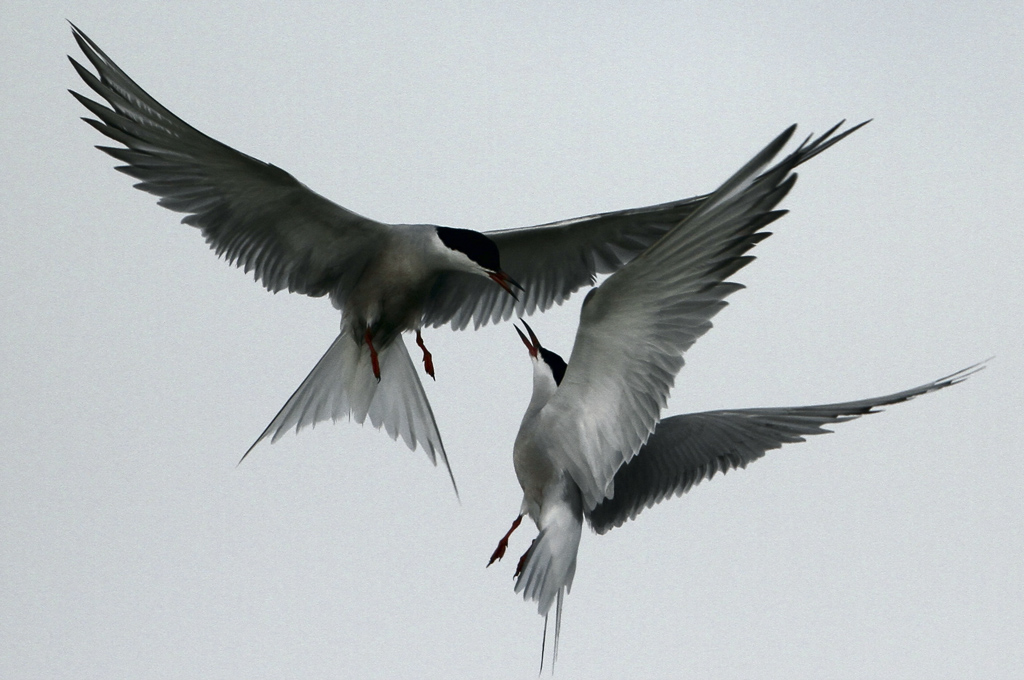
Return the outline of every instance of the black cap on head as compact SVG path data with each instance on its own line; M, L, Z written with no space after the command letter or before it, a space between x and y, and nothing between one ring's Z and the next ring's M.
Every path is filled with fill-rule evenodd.
M556 385L560 385L566 371L567 365L560 355L543 347L539 348L541 356L545 362L551 369Z
M472 230L460 229L438 226L436 230L438 237L449 248L463 253L471 260L490 272L501 272L499 253L497 246L492 240L483 234Z
M560 385L565 373L567 366L565 361L558 354L543 347L531 327L520 316L521 321L529 334L529 339L516 325L515 329L530 352L531 357L535 357L539 354L545 363L552 372L556 385Z

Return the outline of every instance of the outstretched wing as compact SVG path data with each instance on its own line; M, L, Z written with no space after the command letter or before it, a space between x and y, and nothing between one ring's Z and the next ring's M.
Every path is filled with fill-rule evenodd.
M440 276L432 291L424 316L424 325L437 327L450 322L454 329L463 329L471 323L476 327L509 319L514 312L521 317L563 302L581 287L594 284L596 275L614 272L684 219L700 205L703 196L659 205L587 216L532 227L485 232L499 247L502 269L525 289L517 301L484 279L459 272L448 272Z
M589 513L588 519L596 532L602 534L636 517L642 510L670 497L682 494L701 481L734 468L745 468L747 464L788 443L805 441L804 436L830 433L824 426L854 419L866 414L876 413L878 408L902 402L959 383L984 367L975 365L938 380L901 392L865 400L814 406L713 411L675 416L662 420L638 454L616 472L614 479L615 496L605 499Z
M615 272L696 211L710 198L710 194L657 205L593 215L531 227L496 231L485 233L499 246L502 268L525 289L517 301L481 277L454 272L441 275L433 290L424 315L424 325L440 326L450 322L455 329L462 329L472 323L475 327L508 319L513 315L525 316L563 302L581 287L594 284L597 275ZM804 146L787 159L791 169L805 162L857 129L860 125L834 137L828 132L816 144Z
M82 32L72 26L76 41L97 72L98 77L69 57L71 63L88 86L110 104L110 109L73 91L70 93L100 120L84 119L100 131L126 148L97 147L126 164L116 169L140 180L136 187L160 197L159 205L188 215L181 222L198 227L217 254L250 272L270 291L288 290L317 297L336 290L342 297L362 272L362 266L377 248L388 227L346 210L305 187L285 171L241 153L201 133L170 112L134 82Z
M539 427L557 466L567 470L582 490L587 512L614 492L613 477L621 465L631 459L653 430L683 361L682 354L711 327L710 319L726 305L724 298L742 286L724 280L753 259L744 253L769 234L760 230L785 213L773 210L796 181L792 169L796 159L818 152L836 128L813 141L808 139L799 149L768 171L760 174L787 142L796 126L785 131L715 192L689 218L608 279L585 300L571 358L561 385L542 411Z

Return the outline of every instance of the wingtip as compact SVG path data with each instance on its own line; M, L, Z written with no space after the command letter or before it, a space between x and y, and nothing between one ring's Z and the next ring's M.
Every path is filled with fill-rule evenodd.
M257 439L242 456L236 464L235 468L238 468L250 453L253 451L257 444L261 441L263 437L261 435L260 439Z
M769 148L774 150L769 154L773 157L788 143L797 129L797 124L794 123L786 129L771 142L761 154L765 154Z
M71 27L73 36L77 43L85 50L85 45L91 46L92 42L85 33L74 24L72 22L68 21Z
M449 475L450 480L458 503L461 505L461 498L454 475L444 450L442 448L441 454L441 458Z
M245 452L236 465L236 469L256 447L261 442L266 438L273 428L273 426L281 412L279 412L275 418ZM271 443L275 442L286 430L279 427L271 438Z
M785 162L791 163L792 169L808 161L842 140L869 123L873 119L868 119L837 135L832 136L846 123L846 119L842 119L822 134L817 136L811 135L792 153L788 156Z
M936 384L949 385L954 385L959 383L987 368L987 364L995 358L993 355L987 358L963 369L962 369L936 381Z

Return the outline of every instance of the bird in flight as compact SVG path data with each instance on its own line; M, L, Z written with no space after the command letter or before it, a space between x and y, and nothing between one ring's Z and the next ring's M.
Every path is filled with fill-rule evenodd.
M783 444L826 432L824 425L853 419L876 409L956 384L980 368L975 366L909 390L873 399L817 406L724 410L659 418L687 350L712 327L711 318L727 305L725 298L743 286L725 280L754 259L745 253L770 234L762 230L786 212L774 209L795 183L794 167L857 129L832 137L838 126L816 139L809 138L797 150L764 172L792 135L795 126L785 131L715 192L691 216L586 295L569 363L543 346L524 320L525 333L516 326L533 362L533 393L514 444L513 463L523 494L519 514L490 558L489 566L505 554L510 536L527 514L540 531L515 568L515 592L536 603L545 620L545 643L549 609L556 604L553 658L557 656L563 598L572 585L584 519L599 535L632 519L645 508L685 491L717 472L744 466Z
M422 338L421 329L449 324L459 330L546 310L596 280L596 275L614 272L703 205L707 195L647 207L604 213L531 227L481 232L433 225L386 224L356 214L314 192L285 171L233 149L201 133L168 110L125 74L90 38L72 25L73 36L96 73L69 57L79 76L109 107L71 91L94 117L84 120L120 146L97 147L124 164L116 168L139 181L135 187L158 196L160 205L185 215L181 222L199 229L215 253L249 272L271 292L286 290L315 297L327 296L341 313L341 331L330 347L242 458L268 436L274 442L287 431L342 417L383 429L394 439L401 438L411 450L421 445L435 466L439 458L455 482L431 407L401 335L414 331L427 374L434 375L434 361Z

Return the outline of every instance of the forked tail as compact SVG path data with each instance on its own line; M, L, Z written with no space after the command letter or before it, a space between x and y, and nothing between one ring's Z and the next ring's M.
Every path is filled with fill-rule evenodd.
M394 439L401 438L412 451L420 444L435 465L440 457L455 487L455 483L429 402L401 335L378 351L381 378L379 382L374 377L368 348L343 331L260 436L243 456L239 463L263 440L269 436L275 442L289 429L299 430L323 421L349 418L360 425L368 418L375 429L383 428Z
M547 620L552 604L556 604L556 616L552 666L557 658L562 607L564 595L570 591L576 568L577 554L582 532L582 501L579 488L569 479L563 477L563 483L545 497L538 524L541 531L526 554L515 584L515 593L523 593L524 599L538 602L538 612L545 617L544 638L542 649L541 670L543 665L547 629Z

